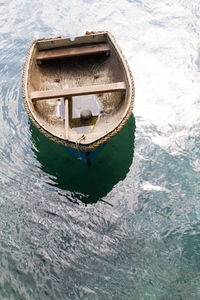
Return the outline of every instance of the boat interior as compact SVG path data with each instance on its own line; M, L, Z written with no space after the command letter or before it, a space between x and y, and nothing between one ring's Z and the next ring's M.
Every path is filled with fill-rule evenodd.
M32 50L32 58L29 69L28 92L29 105L35 118L41 126L57 137L76 143L79 138L84 135L84 139L83 143L88 144L100 138L115 129L124 116L128 103L127 80L124 66L115 47L105 34L96 38L86 37L86 42L83 38L73 42L69 39L63 39L43 41L35 43Z

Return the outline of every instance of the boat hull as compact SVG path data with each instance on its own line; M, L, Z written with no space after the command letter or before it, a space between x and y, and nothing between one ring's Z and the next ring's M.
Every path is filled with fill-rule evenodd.
M73 152L88 153L88 152L95 153L95 150L107 142L121 130L127 122L133 110L134 98L134 84L131 72L129 68L126 60L114 38L109 32L103 32L87 36L78 37L73 42L69 39L59 39L61 40L49 39L37 40L32 43L29 50L24 68L23 77L23 97L26 110L33 124L48 138L55 142L60 144ZM72 101L72 92L75 98L81 97L78 92L83 94L96 93L100 104L100 108L96 116L83 127L83 120L73 117ZM74 52L80 43L93 47L93 39L98 46L92 51L102 51L103 40L111 48L111 55L107 52L104 46L104 53L88 55L83 59L79 57L64 57L62 62L58 57L53 57L55 49L62 50L63 48ZM53 98L59 99L57 96L62 94L59 89L54 89L54 86L63 86L62 80L66 82L67 88L62 89L67 97L62 97L64 102L67 98L69 104L65 105L65 116L63 119L59 116L54 123L55 115L58 105ZM87 79L86 87L82 88L77 80L77 74L80 66L67 77L62 71L64 63L68 64L67 75L72 68L73 62L78 65L81 62L83 76L79 81L83 81ZM77 126L76 122L79 122L80 128L93 127L89 132L77 132L73 129ZM40 66L43 52L51 52L51 62L44 60ZM52 79L51 70L57 70L59 65L59 76ZM54 115L47 118L48 112L54 106ZM92 69L94 59L98 60L95 67L99 70L97 71ZM89 65L87 77L84 77L85 71ZM82 52L88 50L80 46ZM75 88L68 89L71 83ZM66 122L67 116L66 107L67 107L69 116ZM72 81L73 73L76 80ZM47 91L48 97L44 96ZM102 95L98 90L103 91ZM41 74L45 74L44 79ZM91 86L91 82L96 84ZM115 70L111 72L114 66ZM117 83L115 81L122 81Z

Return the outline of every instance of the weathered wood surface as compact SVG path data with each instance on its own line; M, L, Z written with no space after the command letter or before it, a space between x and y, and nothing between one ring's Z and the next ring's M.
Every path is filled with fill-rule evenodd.
M65 139L68 139L69 123L69 114L68 103L68 99L64 99L65 107Z
M86 95L110 92L122 91L126 90L126 87L125 82L118 82L114 83L106 84L87 86L81 87L77 87L65 89L50 90L44 91L35 91L31 93L31 99L35 101L38 100L42 100L56 98L64 97L64 98L72 96Z
M83 120L80 118L72 118L70 121L70 126L71 128L78 127L92 126L95 125L96 122L98 118L98 115L94 115L96 116L92 116L91 119L87 120Z
M96 54L106 52L110 50L109 46L105 43L101 43L101 44L90 45L84 46L65 48L59 49L45 50L39 51L36 58L38 62L39 61L52 59L67 58L67 57L80 56L94 54Z

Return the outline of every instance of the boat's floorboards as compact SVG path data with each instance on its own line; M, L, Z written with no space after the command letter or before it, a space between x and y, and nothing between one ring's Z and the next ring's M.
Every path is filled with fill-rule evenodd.
M78 89L81 87L99 85L103 85L103 86L115 83L122 83L123 85L122 89L112 92L105 91L103 94L100 90L96 95L85 95L73 97L69 111L73 112L76 111L78 112L76 116L69 116L69 127L81 127L83 131L84 126L82 121L80 121L80 109L91 109L92 106L98 107L97 111L92 114L95 116L93 124L95 133L102 132L109 132L110 128L118 121L121 115L121 107L124 102L124 72L117 58L112 55L108 56L104 54L72 57L66 58L62 60L58 59L48 60L44 60L41 65L35 64L35 69L32 70L31 77L31 92L46 92L66 89L70 87L74 87ZM59 105L58 99L54 98L49 100L41 101L34 101L34 108L44 127L55 135L64 137L66 132L64 118L59 118L57 112ZM92 100L87 100L92 96ZM86 124L85 129L90 124ZM70 130L75 130L69 128L69 134L70 134ZM60 93L56 96L60 97ZM81 105L78 104L82 101Z

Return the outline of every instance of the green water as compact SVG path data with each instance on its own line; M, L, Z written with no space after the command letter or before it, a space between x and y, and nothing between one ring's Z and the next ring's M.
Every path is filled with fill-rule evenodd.
M52 185L58 187L64 191L72 192L74 201L80 200L85 203L94 203L106 196L118 182L125 179L133 160L134 146L135 122L133 114L128 122L121 132L105 145L105 147L100 152L91 166L84 163L80 160L74 157L58 144L52 142L45 137L32 125L31 126L32 139L34 146L33 150L37 158L41 165L42 170L51 176L53 182Z
M0 0L0 166L0 299L29 300L43 299L124 300L200 300L200 140L199 136L200 124L199 112L200 98L199 94L200 78L199 24L200 8L199 1L171 0L158 1L122 0L118 1L76 0L72 2L47 0L42 1ZM106 30L114 34L128 61L134 76L136 91L135 105L132 116L123 131L107 144L91 166L83 164L64 149L43 137L30 123L23 105L21 83L23 66L30 43L37 38L56 36L71 37L84 34L86 30Z

